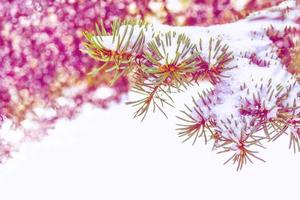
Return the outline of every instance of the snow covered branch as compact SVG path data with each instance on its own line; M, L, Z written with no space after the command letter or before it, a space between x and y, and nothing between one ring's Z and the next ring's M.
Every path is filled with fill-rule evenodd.
M173 106L173 93L186 91L190 87L196 87L205 81L211 83L211 88L206 91L199 91L199 97L193 99L193 105L187 106L187 110L182 111L182 116L178 116L179 121L177 130L180 136L187 140L193 138L194 143L198 138L203 137L206 143L212 140L214 149L220 153L231 152L232 156L225 163L231 160L236 163L238 171L248 162L252 162L252 158L264 161L257 154L256 148L263 147L264 142L274 141L283 135L290 135L290 148L300 152L300 99L299 68L299 25L300 13L295 1L285 1L279 5L251 14L246 18L233 23L205 27L189 26L177 27L159 24L152 24L141 21L115 21L112 26L112 32L107 32L102 23L96 26L96 33L85 32L86 41L84 51L103 64L100 68L95 68L89 75L114 71L115 75L111 84L123 76L128 76L131 81L133 91L140 94L142 98L127 103L138 108L134 116L144 119L149 109L158 109L165 114L163 105Z

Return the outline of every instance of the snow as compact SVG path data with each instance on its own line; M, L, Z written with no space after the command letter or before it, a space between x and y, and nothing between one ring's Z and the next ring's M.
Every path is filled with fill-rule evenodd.
M180 34L185 34L194 44L198 45L201 38L202 42L203 50L200 55L207 59L208 55L209 39L213 38L214 40L221 39L223 44L229 45L229 50L233 52L234 60L230 62L230 66L238 66L234 69L224 72L225 75L231 78L224 78L220 84L215 86L215 90L209 97L214 100L208 106L203 104L202 100L197 101L205 119L214 118L219 125L226 121L230 118L234 121L239 121L238 125L227 123L227 128L224 126L220 126L220 131L225 137L229 136L238 140L242 137L242 132L251 132L250 124L251 120L251 116L241 116L239 110L247 98L254 105L253 94L257 94L258 89L258 84L262 84L260 93L261 101L269 112L266 117L269 119L276 117L278 110L277 97L270 98L269 92L273 90L278 93L278 84L287 89L295 83L289 96L285 101L285 104L292 105L295 99L299 100L300 85L290 73L286 71L280 60L275 53L276 49L266 34L266 30L272 26L277 30L284 30L285 27L297 27L296 19L300 17L300 13L296 10L291 10L287 13L284 21L275 21L282 14L281 9L292 8L296 7L296 1L291 0L284 2L277 6L250 14L247 18L231 23L206 27L188 27L190 26L177 27L159 24L149 24L147 26L134 26L133 36L131 39L131 45L135 42L140 31L144 31L145 40L144 43L144 51L147 51L148 43L154 40L155 36L160 35L162 39L169 32L176 32L176 37ZM112 41L111 36L102 37L104 46L109 49L116 50L116 44ZM174 59L176 54L176 43L174 42L166 48L169 60ZM254 52L257 58L266 61L267 66L262 67L252 63L249 57ZM248 90L239 90L243 84L246 84ZM272 85L270 91L267 83L272 79ZM120 33L124 33L125 26L120 27ZM164 58L160 64L166 64ZM163 53L161 45L158 49ZM230 133L229 129L233 130L234 134ZM262 21L259 17L265 17ZM128 33L125 38L128 39ZM197 115L195 112L191 114ZM245 122L242 122L242 117Z

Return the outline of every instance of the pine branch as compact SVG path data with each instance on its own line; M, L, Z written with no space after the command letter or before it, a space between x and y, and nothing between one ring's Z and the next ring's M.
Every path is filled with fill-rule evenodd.
M193 138L193 145L195 144L198 138L203 137L206 145L209 140L214 140L214 143L213 148L214 148L220 138L219 139L218 135L215 130L214 122L210 119L208 119L204 117L205 115L194 98L193 97L193 102L194 106L191 108L186 105L185 106L187 110L188 111L179 111L184 115L182 116L177 116L177 118L182 122L177 124L175 124L179 127L176 129L178 133L178 137L182 137L186 138L182 141L184 142ZM201 98L203 98L203 95L207 96L206 95L205 91L204 94L199 96Z
M175 103L174 102L170 95L166 92L161 84L153 86L155 85L144 82L140 84L136 83L132 88L132 91L142 96L140 99L133 101L127 102L126 104L134 106L132 107L137 107L137 111L134 114L134 118L141 117L142 117L141 121L143 121L148 113L149 109L153 108L153 112L158 109L159 110L163 113L166 118L167 118L167 114L163 111L163 107L166 105L173 107L174 107L171 103ZM171 102L170 104L169 101Z
M219 151L218 154L232 152L234 152L233 155L228 158L224 163L225 164L229 163L232 160L233 164L237 164L237 166L236 170L238 171L242 169L244 165L245 165L249 162L253 164L252 158L259 160L263 162L265 162L266 161L256 155L259 152L255 151L249 149L253 146L256 146L264 148L262 145L260 145L256 139L251 139L251 135L254 133L247 134L245 133L241 133L241 138L237 142L234 138L230 138L226 139L222 145L219 146L223 148L223 150Z
M220 82L221 78L227 78L227 76L223 73L229 70L231 70L237 67L238 66L229 66L230 62L234 59L233 52L229 51L229 46L221 43L223 42L219 39L216 40L212 38L209 39L208 49L204 49L204 47L202 39L200 37L199 44L196 51L200 52L200 54L196 59L197 63L196 66L197 70L193 73L193 80L197 82L203 80L207 80L211 82L213 84ZM208 51L208 55L204 55L207 53Z
M98 61L103 62L103 64L101 67L93 69L88 75L94 76L100 72L107 73L114 72L114 77L111 81L111 85L115 83L121 76L128 75L132 71L135 66L135 60L142 50L145 38L143 29L146 29L147 24L140 21L126 21L122 22L119 20L115 20L112 25L112 30L110 34L105 28L102 21L100 21L100 28L98 24L95 25L96 29L96 35L92 33L85 31L84 35L87 41L83 44L85 48L83 51L89 54L93 58ZM139 32L136 39L133 38L133 33L137 28Z

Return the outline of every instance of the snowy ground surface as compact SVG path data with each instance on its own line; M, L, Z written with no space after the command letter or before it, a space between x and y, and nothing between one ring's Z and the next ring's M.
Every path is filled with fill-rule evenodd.
M222 155L217 155L210 151L211 147L199 143L193 146L189 143L182 144L174 132L175 125L175 118L166 119L159 113L152 115L142 123L129 117L133 111L130 107L123 105L116 105L107 111L97 110L86 107L81 115L75 121L59 123L55 131L52 131L50 137L45 138L43 142L25 144L20 153L15 154L15 158L0 167L0 182L1 200L20 200L24 199L35 200L69 199L76 200L159 200L170 199L174 200L225 199L237 200L270 199L280 199L299 200L299 190L298 181L300 177L299 169L300 163L299 153L294 155L288 148L288 139L283 139L269 145L267 149L260 152L262 157L267 159L267 163L257 162L253 165L248 165L240 172L236 172L234 167L230 164L225 165L221 164L227 159Z

